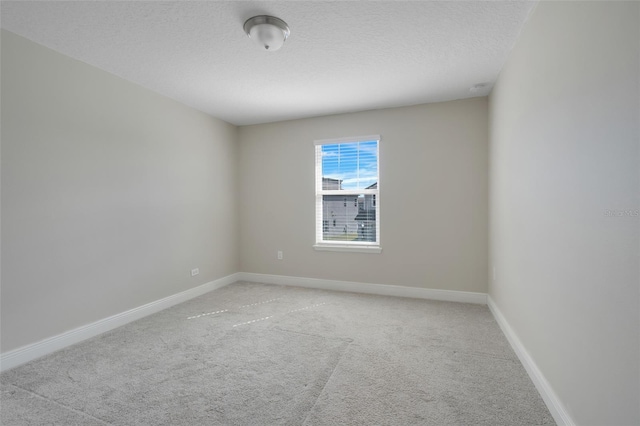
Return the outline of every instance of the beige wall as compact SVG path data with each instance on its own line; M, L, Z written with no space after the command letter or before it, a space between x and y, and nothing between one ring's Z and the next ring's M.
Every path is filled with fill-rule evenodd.
M531 17L501 74L490 98L490 264L495 266L496 278L489 286L490 295L515 331L575 422L581 425L640 425L640 310L639 243L640 223L639 146L640 96L639 92L640 4L636 2L541 2Z
M2 235L1 339L2 353L239 271L236 210L237 128L82 63L42 47L3 30L1 43L2 125L1 133ZM198 266L201 274L191 279L188 272Z
M240 212L241 270L246 272L477 292L487 292L487 101L485 97L467 100L323 117L244 127L239 128L240 156ZM380 134L380 176L381 254L318 252L312 248L315 241L314 139ZM277 249L284 251L284 261L276 260Z

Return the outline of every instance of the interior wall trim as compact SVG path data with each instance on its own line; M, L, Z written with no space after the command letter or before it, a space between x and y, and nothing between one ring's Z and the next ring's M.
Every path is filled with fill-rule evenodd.
M330 280L322 279L297 277L251 273L241 272L239 275L241 281L244 281L302 287L340 291L381 295L457 302L483 304L487 304L487 293L481 293L411 287L392 285Z
M0 354L0 371L5 371L43 356L93 337L160 311L238 281L238 272L181 292L114 315L74 329L13 350Z
M569 414L566 408L559 398L546 378L524 346L515 332L490 296L487 296L487 304L494 317L528 374L537 389L555 421L560 426L575 426L575 423Z

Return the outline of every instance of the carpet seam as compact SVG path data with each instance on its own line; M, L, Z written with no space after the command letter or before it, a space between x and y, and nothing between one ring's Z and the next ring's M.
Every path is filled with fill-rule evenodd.
M64 409L93 419L105 425L112 426L114 425L99 418L85 412L68 406L59 402L39 394L28 389L22 388L21 386L11 383L7 384L16 388L26 392L40 399L45 401L50 402Z
M327 385L330 381L345 355L348 349L352 343L348 342L346 346L328 378L327 379L319 393L314 403L309 410L302 424L304 426L307 422L310 416L318 402L325 389Z
M123 425L265 425L320 426L356 424L382 425L507 424L555 425L518 360L494 321L486 321L485 308L463 303L432 307L428 301L379 296L382 300L371 300L370 295L357 297L329 290L294 288L289 293L260 284L245 289L231 286L155 314L157 320L129 324L105 333L109 339L92 339L100 344L64 348L62 353L1 374L0 383L8 386L6 418L32 425L59 424L55 419L67 419L68 424ZM232 329L234 322L274 314L272 319ZM216 313L227 305L232 312ZM323 302L325 306L303 309ZM259 304L277 299L278 303ZM201 317L188 320L198 312Z
M451 346L435 345L431 345L424 349L426 349L434 352L438 349L442 349L451 350L455 352L469 356L474 356L480 358L487 359L500 360L509 362L517 364L522 364L517 358L497 356L497 355L486 352L470 351L458 348Z
M296 334L304 336L320 338L326 340L335 340L343 342L348 345L353 343L353 339L349 338L335 337L329 337L318 334L299 332L301 331L291 330L285 329L277 325L273 327L273 330L288 333Z

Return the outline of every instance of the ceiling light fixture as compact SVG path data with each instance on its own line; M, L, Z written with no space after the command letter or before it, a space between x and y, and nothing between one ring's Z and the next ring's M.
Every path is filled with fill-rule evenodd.
M280 49L290 34L289 26L282 20L273 16L259 15L248 19L244 24L244 30L248 36L258 44L262 50L273 51Z

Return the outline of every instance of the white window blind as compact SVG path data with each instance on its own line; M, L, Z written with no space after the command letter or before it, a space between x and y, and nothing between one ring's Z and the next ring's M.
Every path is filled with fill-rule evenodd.
M380 204L379 187L379 135L315 141L316 171L316 246L377 247L380 243L380 219L379 208Z

